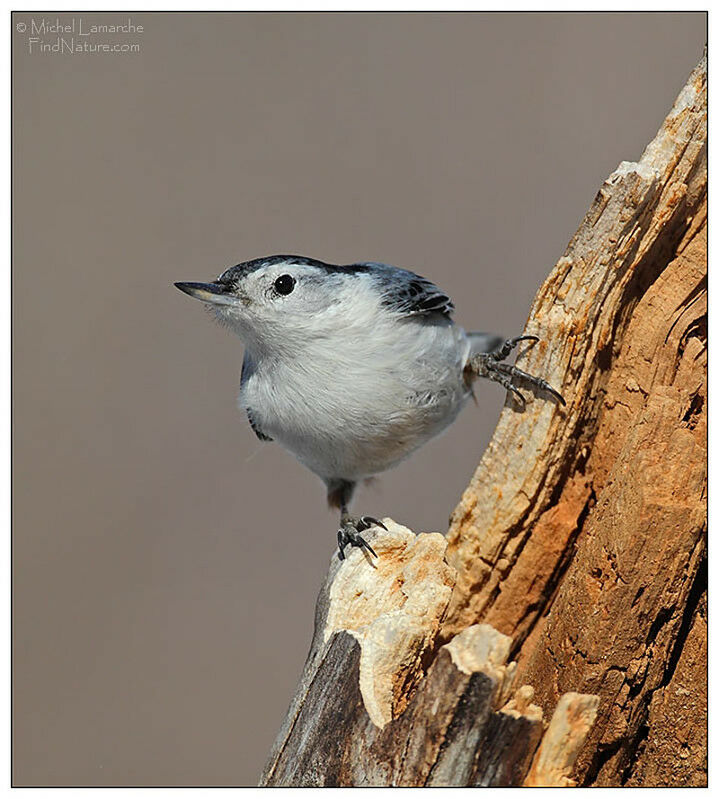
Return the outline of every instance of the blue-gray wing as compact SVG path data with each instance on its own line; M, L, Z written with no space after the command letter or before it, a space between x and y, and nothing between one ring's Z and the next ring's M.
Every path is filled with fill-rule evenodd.
M370 267L370 273L381 289L383 305L405 316L439 314L449 318L454 310L454 305L448 295L430 281L410 271L377 262L365 262L360 265Z
M253 431L259 440L267 442L274 440L262 432L255 420L251 409L247 407L246 412L249 423ZM242 388L252 371L253 366L246 353L245 355L242 367L240 384Z

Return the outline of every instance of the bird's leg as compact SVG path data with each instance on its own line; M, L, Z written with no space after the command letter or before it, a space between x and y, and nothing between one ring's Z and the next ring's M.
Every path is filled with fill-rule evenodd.
M513 378L518 378L532 387L548 393L563 405L567 405L564 399L546 380L531 375L511 365L502 362L521 341L538 341L538 337L529 335L507 339L501 347L491 353L477 353L470 358L466 367L470 377L486 378L498 383L513 394L523 409L526 404L525 398L513 383Z
M348 545L364 548L370 552L373 556L377 557L376 553L367 541L362 537L361 532L365 531L373 526L378 526L386 530L387 529L383 523L374 517L369 516L353 517L349 515L345 507L342 511L340 522L340 528L337 534L339 551L338 555L340 560L345 560L344 548Z
M368 516L352 517L347 510L356 483L344 480L328 481L328 500L331 505L338 506L341 512L340 525L337 535L340 561L345 559L344 549L349 545L364 548L377 558L375 551L363 537L361 533L375 525L387 530L383 523L374 517Z

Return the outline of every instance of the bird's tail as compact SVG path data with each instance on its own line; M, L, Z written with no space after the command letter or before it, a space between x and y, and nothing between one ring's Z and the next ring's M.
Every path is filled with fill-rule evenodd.
M498 349L504 343L505 338L497 334L486 332L473 331L466 334L470 344L470 356L481 353L489 353Z

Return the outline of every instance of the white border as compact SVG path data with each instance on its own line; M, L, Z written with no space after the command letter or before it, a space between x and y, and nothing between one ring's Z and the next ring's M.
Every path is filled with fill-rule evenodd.
M20 0L5 6L6 35L13 33L10 12L36 11L51 12L86 11L188 12L193 11L517 11L619 11L707 11L707 2L635 2L628 8L626 3L554 2L550 6L537 2L512 3L454 2L446 6L437 3L417 2L358 2L346 3L285 1L281 2L247 3L211 2L206 8L197 8L188 2L162 3L77 2L70 5L53 2L27 2ZM0 693L0 762L2 766L1 790L10 791L10 608L8 602L6 611L0 614L0 639L5 647L0 662L0 682L6 689ZM0 504L8 530L3 539L5 557L0 558L0 578L5 587L4 598L10 597L10 456L10 390L2 391L2 414L6 422L1 428L0 443L7 456L3 462L0 484ZM10 251L10 80L11 56L9 45L2 63L3 74L0 83L8 118L2 128L3 168L6 188L2 195L2 236L5 254ZM0 348L0 371L10 384L10 325L11 321L10 262L5 258L3 270L5 290L0 298L0 316L5 337ZM207 788L161 788L157 789L89 788L82 790L84 795L116 797L145 795L159 797L208 791ZM710 423L709 449L710 483L710 519L715 505L713 487L718 440ZM79 788L21 789L24 798L47 797ZM359 796L366 791L392 791L392 796L404 796L419 789L356 789L352 796ZM714 718L714 691L710 689L710 744L716 741ZM273 795L286 794L297 797L317 789L272 789ZM709 396L711 402L719 386L714 369L710 367ZM709 224L709 254L716 251L717 227ZM711 557L709 563L709 585L719 585L717 570ZM710 677L714 662L715 639L710 621ZM503 789L501 797L524 796L523 789ZM710 297L715 297L716 281L711 267L709 273ZM715 757L709 756L709 785L713 784ZM257 788L226 788L213 791L260 792ZM709 41L714 39L714 14L709 14ZM709 136L709 166L717 162L712 157L714 139ZM433 797L445 791L475 791L474 789L434 789ZM713 84L709 82L709 108L714 109ZM345 789L327 789L327 797ZM550 792L561 789L544 789L543 796ZM710 312L710 329L715 315ZM575 789L582 794L592 789ZM672 792L684 789L664 789Z

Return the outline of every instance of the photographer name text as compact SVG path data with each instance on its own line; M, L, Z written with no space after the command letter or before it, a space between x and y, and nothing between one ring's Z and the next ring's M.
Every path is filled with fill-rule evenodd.
M33 18L26 22L18 22L15 26L17 32L25 35L29 54L44 53L49 54L58 53L62 54L85 53L140 53L140 44L136 41L145 31L144 25L133 23L131 17L125 21L107 24L88 23L84 18L73 18L67 22L59 19ZM118 36L131 36L135 41L116 41ZM99 41L100 37L106 41Z

